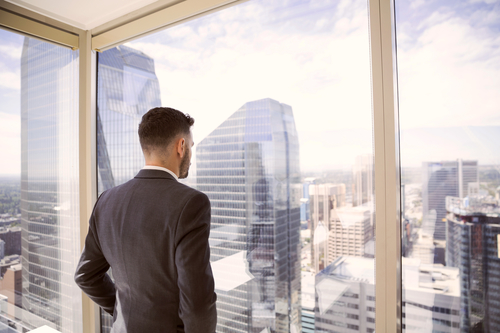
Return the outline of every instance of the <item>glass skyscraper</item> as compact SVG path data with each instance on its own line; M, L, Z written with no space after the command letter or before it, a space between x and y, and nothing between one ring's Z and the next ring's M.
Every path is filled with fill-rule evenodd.
M212 213L210 240L212 266L216 280L218 320L217 332L300 332L300 199L302 195L299 164L299 145L292 108L271 99L264 99L246 103L199 143L196 150L197 188L207 194L211 201ZM241 276L232 279L239 271Z
M151 108L161 106L159 83L155 73L154 60L142 52L122 45L99 54L98 77L98 97L97 128L99 193L130 180L144 165L144 160L138 137L138 126L143 115Z
M100 194L104 191L132 179L144 165L144 159L138 138L138 126L143 115L151 108L161 106L159 83L155 71L154 60L146 54L129 47L122 45L101 53L98 58L97 131L98 190ZM102 333L110 332L113 321L111 316L101 310Z
M22 307L26 310L20 319L27 328L35 328L49 322L62 332L74 333L81 332L82 322L81 290L74 284L73 275L80 252L79 221L78 133L78 52L65 48L30 38L25 38L21 58L21 215L22 237Z

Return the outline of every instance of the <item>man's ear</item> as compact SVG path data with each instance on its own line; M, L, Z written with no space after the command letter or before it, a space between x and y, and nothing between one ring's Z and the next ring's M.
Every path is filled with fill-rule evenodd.
M184 138L180 138L177 142L176 147L177 153L181 156L179 157L183 158L186 150L186 140Z

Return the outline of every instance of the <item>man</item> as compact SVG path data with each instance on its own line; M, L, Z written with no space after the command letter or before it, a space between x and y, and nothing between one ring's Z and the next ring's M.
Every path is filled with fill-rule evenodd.
M210 228L210 202L205 194L179 183L176 179L188 177L193 141L190 127L194 124L194 119L174 109L158 107L150 110L142 118L139 128L140 143L145 157L146 165L135 178L102 194L96 203L89 222L89 230L82 255L75 274L75 281L84 292L107 312L113 315L112 333L161 332L211 333L216 331L216 297L213 277L209 261L210 255L208 240ZM112 268L114 283L107 274L108 268Z

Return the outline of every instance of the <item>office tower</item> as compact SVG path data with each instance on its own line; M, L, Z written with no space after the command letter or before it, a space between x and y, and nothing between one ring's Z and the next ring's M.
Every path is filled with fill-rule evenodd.
M460 270L461 280L461 292L462 332L496 332L500 326L500 210L499 202L490 197L470 197L463 199L456 197L446 197L447 220L446 259L447 266L456 267Z
M467 161L459 159L455 161L427 162L422 162L422 180L423 184L422 188L423 224L431 231L433 229L433 236L434 240L445 240L446 236L446 229L445 225L446 215L446 209L445 200L446 196L451 196L463 198L468 195L468 187L470 183L478 182L478 174L477 161ZM436 258L436 262L442 261Z
M98 62L97 127L98 194L106 190L132 179L144 165L144 159L138 138L138 126L143 115L150 109L161 105L159 83L155 73L154 60L146 54L127 46L122 45L99 54ZM113 321L111 316L102 311L101 323L103 333L110 332Z
M21 197L22 269L22 306L34 316L26 315L22 320L27 327L35 328L40 323L39 318L44 318L53 323L58 330L64 333L79 333L82 328L82 315L81 292L74 282L74 272L80 253L80 227L78 165L78 125L78 52L70 49L25 37L21 58Z
M139 124L143 115L150 109L161 105L159 83L155 73L154 60L145 54L132 48L122 45L99 54L98 63L98 79L97 128L99 193L130 180L144 165L144 160L137 133Z
M318 184L314 185L309 185L309 200L311 227L311 267L316 274L322 270L334 260L329 253L329 235L331 228L331 224L334 210L346 206L346 189L345 184Z
M369 154L357 156L353 168L353 190L352 205L355 206L364 205L362 204L373 202L374 190L374 171L373 167L374 163L373 155Z
M369 248L373 236L373 230L371 222L374 218L374 211L367 205L353 207L342 207L333 211L330 221L328 240L328 252L330 263L340 256L345 255L360 257L374 257L373 249Z
M199 143L196 150L197 179L198 189L207 194L211 201L212 213L210 240L212 266L216 280L218 319L217 332L300 332L300 243L299 239L301 186L300 180L298 139L291 107L271 99L263 99L246 103ZM237 278L231 278L239 271L242 275Z
M311 177L309 177L304 180L303 185L303 192L301 200L300 211L300 218L301 222L305 222L307 221L308 228L312 228L310 226L310 210L309 189L310 185L314 184L315 182L315 178Z
M21 237L22 229L19 227L8 228L4 227L0 227L0 239L5 242L4 255L12 255L14 254L21 255Z
M374 259L346 256L341 256L316 276L316 293L315 332L375 332L375 266ZM403 298L403 327L405 332L460 332L460 278L458 269L439 265L426 265L420 264L419 260L403 258L402 266L403 280L405 291Z

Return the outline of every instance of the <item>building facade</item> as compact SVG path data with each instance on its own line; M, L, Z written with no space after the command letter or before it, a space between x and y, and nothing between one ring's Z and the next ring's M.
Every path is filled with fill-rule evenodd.
M211 201L212 213L210 240L212 266L216 280L218 319L217 332L300 332L301 313L300 308L300 201L302 194L299 164L299 148L292 108L271 99L264 99L246 103L199 143L196 150L197 182L198 189L207 194ZM241 268L243 278L223 280Z
M446 240L446 205L445 201L447 196L463 198L468 195L469 183L478 183L478 162L459 159L455 161L425 162L422 163L422 191L423 223L433 228L433 236L434 240Z
M470 197L465 199L461 199L457 197L448 197L446 206L447 210L446 257L447 266L455 267L460 270L461 278L461 294L462 332L496 332L500 326L500 249L499 245L500 239L500 209L499 202L491 198Z
M331 224L335 210L346 205L346 188L345 184L318 184L314 185L309 185L309 202L311 226L311 267L316 274L328 266L334 259L329 252L329 236L331 228Z
M98 176L98 187L99 193L132 179L144 165L144 160L137 133L139 124L143 115L150 109L161 105L159 82L155 73L154 60L145 54L130 47L122 45L99 54L98 72L97 134Z
M316 276L315 333L343 332L375 332L375 259L346 256L341 256ZM445 267L438 265L426 265L420 264L419 260L403 258L402 269L405 292L402 304L403 322L402 327L405 332L437 332L456 333L460 332L460 294L458 269ZM436 281L435 276L441 277Z
M21 187L22 281L22 307L34 316L28 315L22 321L28 326L37 327L40 317L54 324L59 331L66 333L79 333L82 328L81 292L74 282L73 273L80 255L80 226L78 168L78 136L73 134L78 132L78 51L76 51L26 37L24 41L21 58Z

